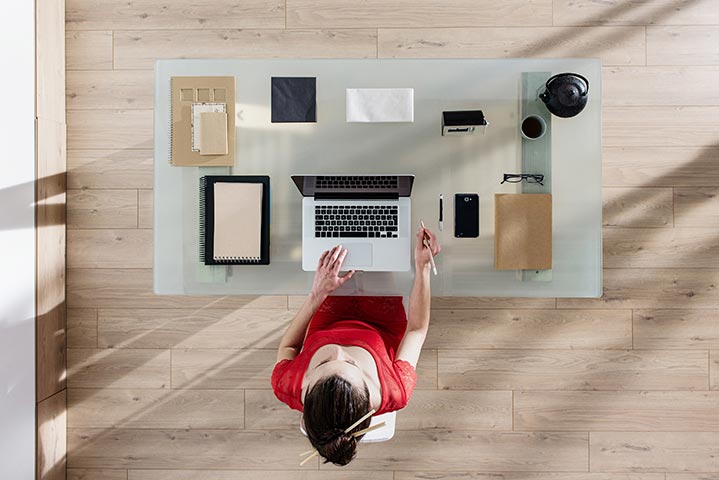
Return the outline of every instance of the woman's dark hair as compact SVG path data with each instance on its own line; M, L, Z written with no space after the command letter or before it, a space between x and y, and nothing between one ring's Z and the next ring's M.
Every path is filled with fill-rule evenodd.
M352 437L351 432L345 433L346 429L363 416L370 410L369 391L365 384L364 390L356 387L340 376L335 375L320 379L307 393L304 400L303 413L304 424L307 435L312 445L325 460L340 466L347 465L355 456L357 444L361 437ZM368 427L371 421L371 417L365 420L352 431L358 431Z

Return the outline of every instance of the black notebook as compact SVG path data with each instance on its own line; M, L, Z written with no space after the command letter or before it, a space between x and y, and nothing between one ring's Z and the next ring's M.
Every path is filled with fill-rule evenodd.
M200 259L207 265L266 265L270 263L270 176L205 176L200 179Z

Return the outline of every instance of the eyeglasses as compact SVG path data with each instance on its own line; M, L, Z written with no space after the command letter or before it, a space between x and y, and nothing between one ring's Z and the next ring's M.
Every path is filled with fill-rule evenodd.
M520 183L523 181L527 181L527 183L535 183L543 186L544 174L506 174L506 172L503 176L503 181L500 183L503 184L506 182L511 183Z

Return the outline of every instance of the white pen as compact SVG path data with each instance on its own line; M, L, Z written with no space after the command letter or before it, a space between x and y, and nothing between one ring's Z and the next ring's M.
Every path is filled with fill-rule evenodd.
M430 262L432 270L434 275L438 275L436 264L434 260L434 255L432 254L431 247L426 235L423 235L423 240L422 238L423 245L427 247L430 251ZM420 220L420 224L423 230L426 228L422 220Z

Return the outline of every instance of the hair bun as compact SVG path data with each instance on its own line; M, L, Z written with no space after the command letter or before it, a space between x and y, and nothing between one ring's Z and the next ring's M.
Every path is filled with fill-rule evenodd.
M357 441L355 437L339 429L334 429L326 434L326 441L319 450L319 454L334 464L342 466L346 465L354 458L357 447Z

